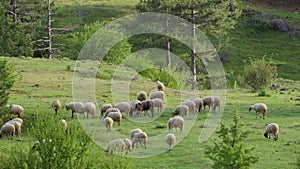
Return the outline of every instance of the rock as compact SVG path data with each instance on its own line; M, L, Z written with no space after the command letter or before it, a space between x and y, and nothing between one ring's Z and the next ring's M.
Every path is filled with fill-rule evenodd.
M272 27L275 31L284 32L288 32L290 31L290 27L288 23L280 19L272 19L270 23Z

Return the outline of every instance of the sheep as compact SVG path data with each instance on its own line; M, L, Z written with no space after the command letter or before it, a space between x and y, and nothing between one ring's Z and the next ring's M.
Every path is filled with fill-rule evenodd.
M136 129L132 129L130 132L130 134L131 140L132 140L135 133L137 133L144 132L139 128L134 128Z
M67 130L68 126L66 120L65 119L61 119L58 124L62 126L63 128L64 133L67 134Z
M103 104L101 110L101 118L102 118L107 109L112 108L112 105L110 104Z
M176 130L177 127L181 129L180 130L181 132L184 126L184 120L183 118L179 116L177 116L170 118L168 121L168 125L169 133L170 133L172 128L175 128Z
M184 115L188 115L189 111L189 107L185 105L178 105L172 113L171 114L173 118L175 115L179 115L183 117Z
M53 101L51 107L55 110L55 114L59 113L58 112L61 108L61 102L60 101L56 99L56 100Z
M17 121L22 124L20 125L23 125L23 120L20 118L15 118L9 121Z
M197 111L196 108L197 110L195 102L191 100L186 100L182 102L181 105L185 105L189 107L189 111L194 113L194 116L196 111Z
M164 84L158 80L157 83L157 87L158 91L164 91Z
M153 100L153 110L156 106L159 113L162 112L164 106L163 101L159 98L154 98L156 99L151 99L152 102Z
M22 124L20 122L12 120L11 120L6 123L4 124L9 124L14 125L15 131L15 133L18 137L20 141L21 139L20 138L22 131Z
M147 98L147 93L145 91L141 91L137 93L136 98L137 100L142 101L146 100Z
M103 150L107 153L113 153L114 151L123 152L124 148L125 148L125 144L123 140L121 139L115 139L111 141L110 141L107 146L105 150Z
M142 111L144 111L144 115L148 115L148 112L150 109L151 115L153 118L154 106L154 102L151 100L143 100L141 106L142 104Z
M249 113L251 110L255 110L256 112L256 120L258 115L259 117L259 113L262 113L263 117L264 120L265 118L266 113L267 115L267 106L263 103L259 103L255 104L249 107Z
M114 121L118 123L118 126L122 125L121 124L122 118L122 114L118 111L114 111L112 112L106 113L104 118L107 117L109 117ZM107 111L108 112L110 109L107 110Z
M24 108L22 106L18 105L10 105L9 107L11 108L10 113L10 120L11 118L12 113L13 114L18 116L18 118L24 117L23 116L24 112Z
M278 140L279 130L279 125L276 123L271 123L267 125L264 133L264 137L269 138L270 140L270 135L268 134L272 133L274 137L275 142L276 141Z
M66 107L65 105L67 111L71 109L72 113L71 119L72 118L74 118L74 113L77 113L84 114L85 108L84 104L80 102L71 102L67 104L66 103Z
M174 134L170 133L168 133L165 138L166 143L169 145L169 149L172 149L174 145L176 142L176 138Z
M96 112L96 105L92 102L87 102L85 105L85 112L87 112L87 116L86 116L88 119L88 115L91 114L92 118L95 118Z
M203 102L201 98L192 98L194 99L190 99L194 102L195 102L196 108L199 113L203 107Z
M126 155L127 153L128 155L128 151L130 151L131 153L132 149L132 143L130 139L127 138L123 139L123 140L125 144Z
M105 117L103 120L104 123L107 130L107 132L111 132L111 131L113 124L113 119L110 117Z
M127 102L119 102L121 103L117 103L114 107L119 109L122 114L124 112L128 118L129 116L130 108L131 108L130 104Z
M214 113L216 110L216 108L217 106L220 112L220 105L221 107L220 98L219 96L215 96L213 97L212 108Z
M15 127L14 125L9 123L5 123L1 128L0 133L0 138L2 138L4 136L10 136L11 140L13 136L14 136L15 132Z
M148 137L146 133L144 132L138 132L140 133L136 133L133 135L132 146L134 149L135 144L137 148L138 146L139 143L140 145L145 147L146 150L147 146L147 139Z
M208 107L208 111L211 109L209 108L213 106L213 97L209 96L207 97L206 97L202 99L203 103L204 111L207 105Z
M164 91L155 91L150 94L150 99L160 98L163 102L165 98L165 94Z
M142 112L142 102L138 100L133 100L135 101L130 102L130 106L131 106L129 114L130 116L134 116L139 117L140 115L141 110Z
M108 117L106 116L111 112L119 112L121 111L117 108L108 108L104 114L104 116L102 118Z

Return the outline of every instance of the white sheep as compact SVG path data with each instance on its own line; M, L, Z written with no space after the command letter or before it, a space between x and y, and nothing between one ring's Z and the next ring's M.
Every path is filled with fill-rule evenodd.
M255 104L249 107L249 113L251 110L255 110L256 112L256 120L259 115L259 113L262 113L263 117L264 120L265 118L266 113L267 115L267 108L266 104L262 103L259 103Z
M107 109L112 108L113 108L111 104L103 104L101 110L101 116L102 118Z
M18 105L9 105L10 109L11 107L10 114L10 120L11 118L12 113L13 114L18 116L18 118L24 117L23 116L24 112L24 108L22 106Z
M146 100L147 98L147 93L145 91L141 91L137 93L136 98L137 100L142 101Z
M2 138L4 136L10 136L10 137L12 140L15 133L15 127L14 125L9 123L5 123L1 128L0 133L0 138Z
M55 114L57 114L59 110L60 110L62 106L60 101L56 99L56 100L53 101L51 105L51 107L55 110Z
M203 102L201 98L192 98L194 99L190 99L195 102L197 111L200 112L203 107Z
M113 119L113 121L117 122L119 127L121 125L122 117L122 113L121 115L120 111L109 111L113 109L114 108L112 108L107 110L105 115L104 118L107 117L109 117ZM116 108L115 108L115 109L119 110Z
M127 138L123 139L123 140L125 144L126 155L127 153L128 155L128 151L130 151L131 153L132 149L132 143L130 139Z
M217 111L216 110L216 108L217 106L220 112L221 101L220 103L220 97L219 96L215 96L213 97L212 108L213 112Z
M15 133L18 137L20 141L20 139L22 131L22 124L20 122L12 120L9 121L5 124L9 124L14 125L15 129Z
M191 100L186 100L182 102L181 105L185 105L189 107L189 112L193 112L194 114L194 116L197 110L195 102Z
M140 133L135 133L133 136L132 145L133 149L136 144L137 149L139 144L143 147L144 146L146 150L147 146L147 139L148 137L146 133L144 132L138 132Z
M163 101L159 98L154 98L156 99L151 99L152 102L153 100L153 108L157 108L157 109L159 113L162 112L162 111L164 107Z
M150 94L150 99L160 98L163 102L165 98L165 94L164 91L155 91Z
M174 134L170 133L168 133L165 138L165 140L169 147L169 149L172 149L176 142L176 138Z
M17 121L22 124L20 125L23 125L23 120L20 118L15 118L9 121Z
M157 83L157 87L158 91L164 91L164 84L158 80Z
M115 139L111 141L110 141L107 146L105 150L103 150L107 153L114 153L112 152L117 151L119 153L123 152L124 148L125 148L125 144L123 140L121 139Z
M136 129L132 129L130 132L130 136L131 140L132 140L135 133L137 133L144 132L139 128L134 128Z
M211 109L209 108L213 106L213 97L209 96L206 97L202 99L203 103L204 111L207 105L208 107L208 111Z
M176 128L174 129L179 128L181 132L184 126L184 122L185 122L183 118L179 116L176 116L171 118L168 120L168 124L169 134L171 131L171 129Z
M267 125L265 130L264 135L265 137L270 139L270 135L269 135L270 133L273 134L274 138L275 142L276 141L278 140L279 132L279 125L276 123L271 123Z
M67 134L67 130L68 126L66 120L65 119L61 119L58 124L62 126L63 128L64 133Z
M91 114L92 118L95 118L96 112L96 105L92 102L87 102L85 105L85 112L87 112L87 116L86 116L88 119L88 115Z
M138 100L133 100L135 101L130 102L130 106L131 106L130 110L129 115L133 117L134 116L139 117L140 115L141 110L142 112L142 102Z
M113 125L113 119L110 117L105 117L103 120L105 126L107 130L107 132L111 132Z
M188 115L189 113L189 107L185 105L178 105L172 113L171 114L173 118L175 115L179 115L183 117L184 115Z
M67 104L66 103L66 107L65 105L67 111L70 110L72 111L72 115L71 118L74 118L74 113L77 113L84 114L85 108L84 104L80 102L71 102Z
M129 115L131 107L129 103L127 102L119 102L121 103L117 103L114 107L119 109L121 113L125 113L128 118L129 116Z

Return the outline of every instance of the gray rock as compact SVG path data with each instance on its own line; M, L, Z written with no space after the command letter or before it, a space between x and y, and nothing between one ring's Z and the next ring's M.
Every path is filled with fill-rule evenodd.
M280 32L286 32L290 31L290 27L288 23L280 19L273 19L270 23L273 29Z

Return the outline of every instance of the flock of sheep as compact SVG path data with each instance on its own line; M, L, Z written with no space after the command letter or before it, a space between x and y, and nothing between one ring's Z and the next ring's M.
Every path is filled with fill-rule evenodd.
M158 112L162 112L164 107L165 94L164 91L164 84L157 80L157 88L158 90L151 93L148 100L147 92L143 91L138 92L135 100L129 103L127 102L122 102L118 103L113 106L110 104L103 104L102 106L100 115L106 129L106 132L111 132L114 122L118 123L118 126L121 126L122 119L123 117L123 112L127 118L132 117L150 116L153 117L156 107ZM176 142L176 136L171 132L173 128L178 128L182 131L185 122L183 118L191 113L195 114L208 107L208 109L212 109L212 112L215 112L217 107L220 112L220 98L217 96L211 96L203 98L195 98L184 101L173 110L167 124L169 132L165 137L165 141L171 150ZM147 148L147 133L142 131L140 128L136 128L130 131L130 139L115 139L109 142L105 150L106 153L121 152L126 151L126 154L134 148L140 145ZM23 120L21 119L24 113L23 107L19 105L10 105L10 120L12 114L18 116L18 117L8 121L1 127L0 134L0 138L5 135L12 137L16 134L21 141L20 137L22 129ZM96 118L96 105L92 102L88 102L84 104L80 102L70 102L65 105L66 110L72 110L72 118L74 117L74 113L85 114L86 111L86 119L90 114L92 118ZM265 137L270 139L270 134L273 134L275 141L278 139L279 127L275 122L267 125L264 135ZM249 111L253 110L256 111L256 119L261 112L264 119L267 112L267 106L262 103L259 104L255 104L249 107ZM60 109L62 109L62 103L58 100L54 100L51 106L57 114ZM65 133L67 129L67 121L63 119L59 122L63 127Z

